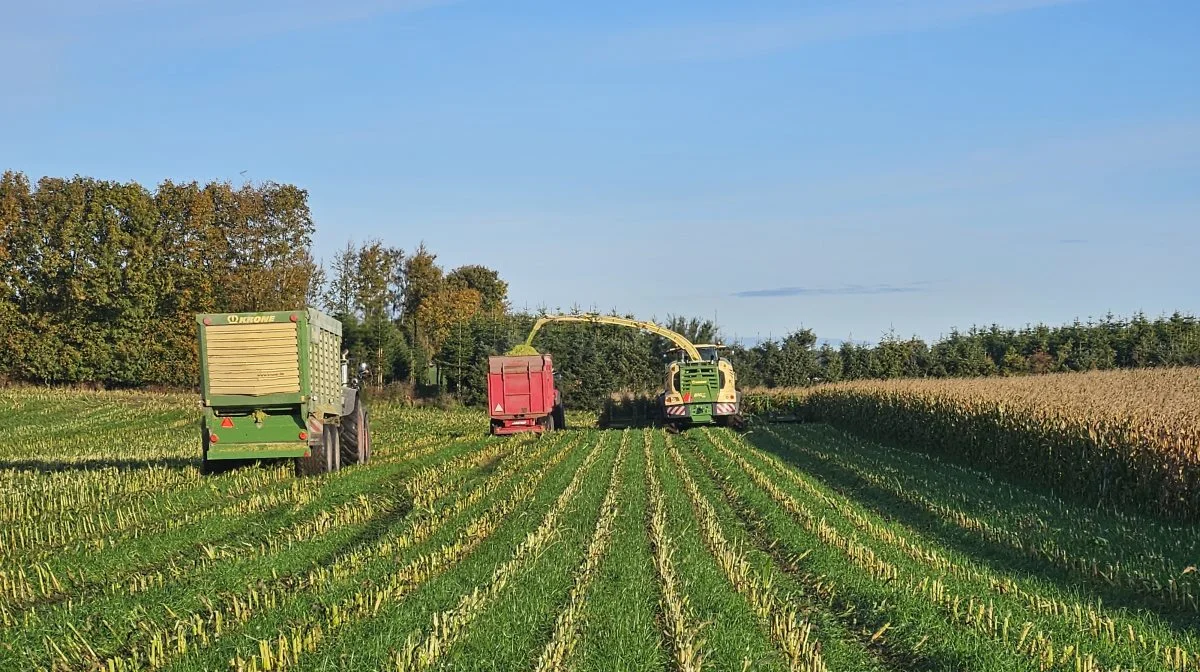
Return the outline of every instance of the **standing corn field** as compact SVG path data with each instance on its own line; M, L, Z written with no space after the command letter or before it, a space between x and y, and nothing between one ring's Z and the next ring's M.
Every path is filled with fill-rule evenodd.
M826 422L869 438L901 444L1053 490L1058 495L1088 504L1097 504L1187 521L1200 521L1200 368L1177 368L989 379L868 381L822 386L804 390L776 390L747 395L756 412L785 410L804 419Z

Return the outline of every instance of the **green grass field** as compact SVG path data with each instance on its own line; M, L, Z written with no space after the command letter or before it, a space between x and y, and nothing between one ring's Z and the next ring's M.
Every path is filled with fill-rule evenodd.
M821 424L754 425L749 432L573 429L539 437L488 437L482 414L373 405L373 462L325 476L297 479L287 465L249 467L211 478L199 475L194 396L47 391L0 390L6 440L0 447L0 670L342 670L1200 670L1199 529L1079 508L930 456L868 442Z

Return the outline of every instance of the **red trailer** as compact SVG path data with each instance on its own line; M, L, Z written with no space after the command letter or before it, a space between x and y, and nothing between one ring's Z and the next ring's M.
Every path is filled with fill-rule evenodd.
M565 413L555 383L551 356L547 354L525 356L489 356L488 391L488 402L492 434L510 434L522 432L539 432L565 428Z

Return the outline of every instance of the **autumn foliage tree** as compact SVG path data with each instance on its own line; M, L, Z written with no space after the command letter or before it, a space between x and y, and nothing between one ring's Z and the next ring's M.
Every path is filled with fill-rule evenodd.
M148 384L193 385L197 379L196 328L192 316L195 312L257 310L280 305L303 305L317 269L310 253L313 226L305 191L290 185L267 184L235 188L225 183L162 183L154 193L140 185L84 178L44 178L33 186L22 174L6 172L0 180L0 271L4 279L0 304L0 374L22 380L56 383L96 382L124 387Z

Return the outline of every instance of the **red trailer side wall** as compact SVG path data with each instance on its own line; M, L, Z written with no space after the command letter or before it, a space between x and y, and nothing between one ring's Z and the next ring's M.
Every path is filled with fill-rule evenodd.
M489 358L488 389L489 416L496 419L506 419L547 416L552 412L555 402L555 391L551 355L530 356L494 356Z

